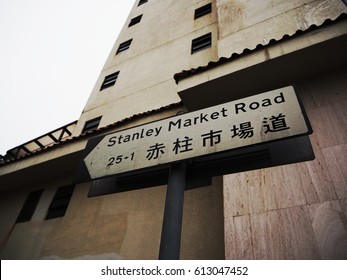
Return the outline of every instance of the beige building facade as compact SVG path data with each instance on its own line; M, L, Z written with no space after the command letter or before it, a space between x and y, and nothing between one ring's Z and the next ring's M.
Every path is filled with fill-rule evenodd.
M293 86L306 112L313 131L309 136L287 139L232 151L227 155L189 160L184 198L180 259L347 259L347 67L347 7L345 1L337 0L254 1L232 0L204 0L184 1L162 0L136 0L133 7L78 120L10 150L0 158L0 259L158 259L164 212L169 165L141 171L135 174L121 174L95 180L80 180L81 163L86 154L88 140L104 135L287 86Z

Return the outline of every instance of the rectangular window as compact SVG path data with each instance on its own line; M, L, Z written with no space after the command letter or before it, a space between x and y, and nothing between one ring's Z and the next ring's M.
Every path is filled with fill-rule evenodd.
M86 133L85 132L94 130L98 128L101 118L102 117L98 117L98 118L93 119L86 122L82 131L82 133Z
M119 46L116 54L117 54L126 50L129 49L132 41L132 39L129 40L120 44Z
M129 27L130 27L137 24L141 21L142 17L142 15L140 15L132 19L131 20L128 26Z
M116 83L119 73L119 71L116 72L106 76L100 88L100 92L101 91L107 88L112 86Z
M20 223L30 221L35 210L37 206L41 196L43 192L43 190L36 190L38 191L30 192L28 196L17 218L16 223Z
M191 53L192 54L207 48L211 47L212 41L211 37L211 33L209 33L202 36L192 40Z
M212 8L212 4L210 3L208 4L203 6L195 10L194 17L194 19L196 19L205 15L211 13Z
M147 0L140 0L138 4L138 6L139 6L146 3L147 2L149 1Z
M59 217L63 217L65 214L71 198L73 193L74 187L73 185L69 186L63 187L58 188L58 189L49 207L46 219L51 219Z

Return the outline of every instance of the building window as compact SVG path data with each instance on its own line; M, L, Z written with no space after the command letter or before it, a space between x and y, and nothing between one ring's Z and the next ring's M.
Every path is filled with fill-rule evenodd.
M86 122L82 131L82 133L86 133L85 132L94 130L98 128L101 118L102 117L98 117L98 118L93 119Z
M63 217L65 214L71 198L73 193L74 187L73 185L69 186L63 187L58 188L58 189L49 207L46 219L51 219L59 217Z
M347 5L347 0L342 0L345 5Z
M207 14L211 13L212 8L212 4L210 3L208 4L203 6L195 10L194 16L194 20L195 19L199 18Z
M116 72L106 76L100 88L100 92L101 91L107 88L112 86L116 83L119 73L119 71Z
M17 218L16 223L20 223L30 221L35 210L37 206L41 196L43 192L43 190L36 190L38 191L30 192L28 196Z
M207 48L211 47L212 40L211 37L211 33L207 33L209 34L206 34L193 40L192 41L191 52L192 54Z
M132 41L132 39L129 40L120 44L117 51L117 54L126 50L129 49Z
M146 3L147 2L149 1L147 0L140 0L138 4L138 6L139 6Z
M141 21L142 17L142 15L140 15L132 19L131 20L128 26L129 27L130 27L137 24Z

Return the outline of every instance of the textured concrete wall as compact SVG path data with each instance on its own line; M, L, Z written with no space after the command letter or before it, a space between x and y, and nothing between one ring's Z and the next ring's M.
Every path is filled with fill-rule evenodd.
M110 54L89 98L75 130L75 134L79 134L86 120L102 116L100 127L130 116L180 101L177 92L177 87L173 78L174 74L183 70L206 64L210 61L217 59L217 39L216 10L214 6L212 12L194 21L194 10L210 2L206 0L200 1L184 1L163 0L159 1L150 1L140 6L135 5L130 14ZM191 55L191 44L192 40L209 32L212 32L212 47ZM105 76L116 71L120 71L116 84L100 92L100 88ZM119 44L133 38L129 50L116 54ZM141 22L128 28L129 20L143 13Z
M13 215L3 215L2 220L1 238L2 246L0 255L2 259L158 259L166 186L161 186L92 198L87 198L90 184L86 183L76 186L68 208L64 217L49 220L45 220L46 215L49 204L53 197L55 189L46 189L41 198L38 206L31 221L23 223L15 224L17 216L25 200L25 196L23 191L24 200L20 196L16 195L17 204L7 196L10 206L4 205L6 212L12 210ZM185 192L185 198L182 239L181 259L223 259L224 255L222 182L221 178L213 180L213 185L194 189Z
M305 30L312 25L320 25L327 19L335 19L342 13L347 13L347 8L341 0L295 0L291 1L281 0L244 1L240 0L217 0L216 2L218 17L218 31L219 35L218 52L218 57L229 57L234 53L241 53L245 49L253 49L259 44L266 44L272 39L279 40L285 35L292 35L298 30Z

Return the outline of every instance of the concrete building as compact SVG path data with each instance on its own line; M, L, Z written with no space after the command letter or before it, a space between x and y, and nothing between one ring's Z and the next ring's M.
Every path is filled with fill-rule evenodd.
M293 86L305 109L313 130L311 135L269 142L233 151L221 159L220 155L188 160L184 203L180 259L347 259L347 51L347 1L337 0L252 1L232 0L194 0L190 1L156 0L136 0L125 24L112 50L78 121L71 123L8 151L0 160L0 245L0 259L157 259L160 247L169 165L165 164L158 169L147 169L131 175L124 174L84 181L79 180L80 166L89 139L171 117L288 86Z

